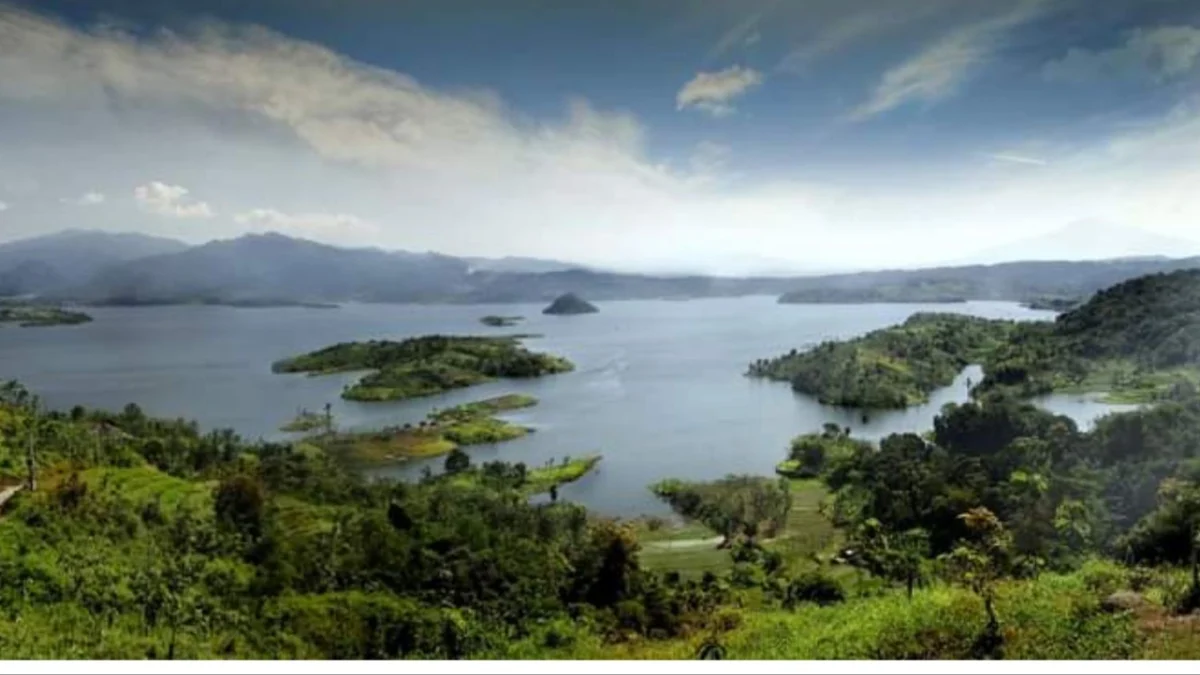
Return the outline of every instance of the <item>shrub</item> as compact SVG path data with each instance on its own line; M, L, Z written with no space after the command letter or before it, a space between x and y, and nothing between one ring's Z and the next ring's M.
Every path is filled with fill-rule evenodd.
M793 609L799 604L807 602L825 606L843 602L845 598L845 593L840 584L828 575L818 571L810 571L792 580L786 587L784 601L784 606L789 609Z

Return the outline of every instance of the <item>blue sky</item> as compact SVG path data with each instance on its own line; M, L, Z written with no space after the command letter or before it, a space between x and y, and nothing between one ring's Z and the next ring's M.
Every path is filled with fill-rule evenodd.
M1106 239L1123 228L1192 241L1200 207L1191 187L1200 175L1200 122L1196 88L1200 59L1200 4L1186 1L1001 0L965 3L954 0L761 2L567 2L323 0L193 1L42 0L16 4L0 1L0 204L0 240L72 227L136 230L199 241L269 228L333 243L481 255L539 255L632 269L729 273L936 263L1054 231L1088 232L1080 223L1103 223ZM1165 243L1136 234L1112 244L1112 254L1139 252Z

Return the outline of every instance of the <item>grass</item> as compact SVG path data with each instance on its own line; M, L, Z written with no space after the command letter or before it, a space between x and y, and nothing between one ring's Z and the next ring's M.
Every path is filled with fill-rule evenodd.
M743 599L744 610L723 609L722 622L731 627L719 632L704 631L679 639L657 641L640 639L612 644L580 632L558 649L522 641L505 646L505 655L511 657L581 659L695 659L701 645L714 638L726 649L725 658L741 660L851 660L970 659L987 620L980 598L962 588L936 583L916 591L911 602L900 588L858 595L841 604L824 607L804 603L791 612L763 604L750 591ZM1082 571L1070 574L1044 574L1036 579L1004 582L999 588L997 602L1005 659L1055 660L1159 658L1172 653L1187 657L1200 652L1194 633L1181 630L1164 641L1156 641L1140 617L1129 614L1109 614L1100 609L1099 601L1108 591L1091 586Z
M517 394L509 394L436 411L430 414L425 422L417 426L393 427L376 431L339 433L327 438L310 438L307 442L337 455L353 464L370 465L400 462L443 455L463 446L504 442L528 435L531 429L489 416L495 413L532 406L538 402L535 397Z
M95 468L84 471L79 476L91 490L109 490L137 504L157 501L164 513L169 514L185 507L201 512L211 512L212 495L216 482L197 482L176 478L147 465L129 468Z
M1065 393L1088 394L1102 394L1101 402L1113 404L1149 404L1159 401L1175 383L1188 382L1200 386L1200 368L1184 367L1149 371L1138 368L1133 362L1125 360L1092 361L1087 376L1078 381L1056 380L1054 390Z
M663 571L676 571L686 578L700 577L705 572L721 573L732 568L733 563L728 550L718 549L715 543L699 545L699 541L715 539L719 534L697 522L689 522L652 528L646 519L635 522L635 531L642 546L641 563L648 569ZM764 547L779 552L794 568L811 566L811 554L828 552L840 543L839 533L820 511L821 503L828 493L819 480L789 480L793 502L784 530L778 537L764 542Z
M601 460L602 456L597 454L568 460L563 463L529 470L526 483L521 489L528 494L537 494L548 492L551 488L576 481L592 471Z

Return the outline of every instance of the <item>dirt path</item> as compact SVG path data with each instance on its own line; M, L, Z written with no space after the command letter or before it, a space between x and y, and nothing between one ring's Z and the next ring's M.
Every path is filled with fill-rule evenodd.
M6 502L18 492L23 489L23 485L18 484L18 485L11 486L6 488L0 489L0 507L3 507Z
M672 550L705 547L705 546L716 547L725 539L720 536L706 539L693 539L671 540L650 542L643 545L644 548L658 550Z

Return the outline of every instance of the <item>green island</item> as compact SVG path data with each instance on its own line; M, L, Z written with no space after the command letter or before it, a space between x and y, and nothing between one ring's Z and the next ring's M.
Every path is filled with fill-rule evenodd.
M323 413L318 413L304 409L299 410L294 418L280 427L281 431L292 433L304 433L324 429L328 431L332 431L332 418L329 412Z
M340 343L317 351L276 362L271 366L275 373L308 373L317 375L366 370L373 371L342 392L343 399L359 401L390 401L432 395L501 378L525 378L572 371L573 364L561 357L529 351L520 344L521 336L486 337L432 335L397 341L379 341Z
M1084 301L1079 298L1057 297L1039 297L1021 303L1023 307L1036 310L1043 310L1059 312L1066 312L1079 306Z
M814 396L823 404L869 409L901 408L925 402L934 390L949 385L965 366L983 361L1003 343L1016 324L1010 321L992 320L947 313L917 313L900 325L871 332L864 336L846 341L827 341L808 351L796 351L771 359L761 359L750 364L747 375L789 382L795 391Z
M516 325L525 318L521 316L510 316L488 315L481 318L480 322L485 325L493 327L510 327Z
M527 435L531 429L504 421L492 416L502 412L533 406L538 401L530 396L510 394L494 398L434 411L419 423L368 431L340 431L308 438L308 442L356 466L393 463L447 454L462 446L496 443L512 440Z
M93 320L91 316L81 312L68 310L55 306L33 304L15 301L0 301L0 323L15 323L23 327L43 327L63 325L75 325L87 323Z

